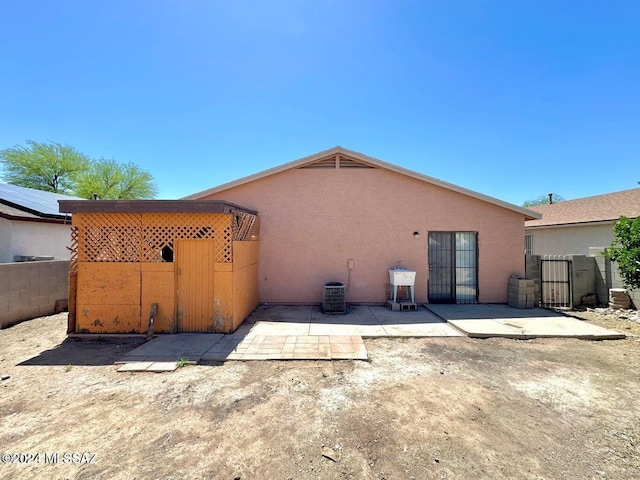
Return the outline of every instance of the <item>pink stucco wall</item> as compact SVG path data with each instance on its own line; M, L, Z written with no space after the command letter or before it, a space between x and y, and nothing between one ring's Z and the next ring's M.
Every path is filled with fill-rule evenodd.
M357 303L384 303L389 268L394 268L400 259L403 267L416 270L416 302L428 302L428 231L477 231L479 247L479 301L483 303L506 302L508 277L513 273L524 274L524 217L519 213L388 170L378 169L292 169L211 195L206 199L223 199L259 211L260 221L259 293L261 302L278 303L321 303L323 283L330 281L348 282L347 301ZM354 259L354 267L349 278L348 262ZM419 238L414 238L414 230L420 233Z

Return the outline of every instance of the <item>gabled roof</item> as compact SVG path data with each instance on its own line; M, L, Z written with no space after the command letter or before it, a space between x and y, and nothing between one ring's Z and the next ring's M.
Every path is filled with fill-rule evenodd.
M528 208L542 214L542 219L525 222L525 228L569 225L615 221L621 216L632 218L640 216L640 188L627 190L555 203L535 206Z
M472 191L456 185L406 169L342 147L336 147L248 176L213 188L184 197L184 199L191 200L200 199L211 195L292 169L303 168L382 168L437 186L522 214L527 219L536 219L541 217L538 213L480 193Z
M3 205L0 212L5 218L31 220L41 219L64 220L69 216L60 213L58 207L58 200L80 200L79 198L60 194L7 184L0 184L0 204Z

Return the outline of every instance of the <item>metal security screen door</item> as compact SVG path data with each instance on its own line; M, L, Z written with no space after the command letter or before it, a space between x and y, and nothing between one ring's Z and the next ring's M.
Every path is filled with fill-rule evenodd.
M429 285L428 290L430 303L477 303L478 293L477 283L478 273L478 259L477 232L430 232L428 242L429 272Z
M567 259L562 256L545 255L541 257L540 263L541 285L541 305L544 307L572 307L572 292L573 292L571 280L572 276L572 263Z

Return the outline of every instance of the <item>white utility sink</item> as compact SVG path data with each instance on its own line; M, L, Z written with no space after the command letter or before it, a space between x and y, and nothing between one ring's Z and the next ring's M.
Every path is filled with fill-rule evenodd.
M388 269L390 282L393 290L393 301L395 304L397 297L397 286L406 286L410 287L412 303L415 303L414 288L416 272L406 269L402 268Z
M413 286L415 282L415 278L416 272L407 269L399 268L388 270L389 274L390 284L396 286Z

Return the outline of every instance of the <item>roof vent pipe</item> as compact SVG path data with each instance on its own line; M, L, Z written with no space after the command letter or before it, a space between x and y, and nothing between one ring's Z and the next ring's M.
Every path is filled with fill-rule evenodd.
M549 204L553 204L553 193L549 193L548 196L549 200Z

